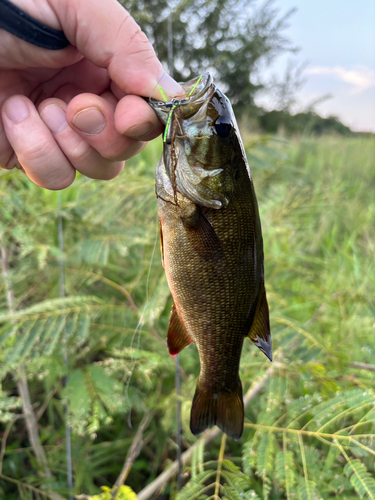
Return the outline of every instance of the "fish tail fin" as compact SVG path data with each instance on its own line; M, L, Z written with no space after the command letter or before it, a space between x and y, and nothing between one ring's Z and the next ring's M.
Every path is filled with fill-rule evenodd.
M225 433L230 437L238 440L241 436L243 431L244 413L244 407L242 393L242 386L240 380L238 380L238 387L232 392L227 392L217 393L203 389L198 380L198 383L193 401L191 413L190 428L193 434L196 435L202 432L207 428L216 424Z

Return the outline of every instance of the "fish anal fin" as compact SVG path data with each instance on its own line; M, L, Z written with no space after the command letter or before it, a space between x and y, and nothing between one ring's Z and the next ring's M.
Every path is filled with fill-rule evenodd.
M272 346L268 306L264 284L262 284L254 317L250 330L247 336L272 362Z
M196 390L192 405L190 425L191 432L195 435L199 434L209 427L216 424L225 433L230 437L234 439L239 439L243 433L244 412L244 408L241 383L238 379L238 385L234 392L227 391L216 393L201 388L199 381Z
M172 313L169 325L169 328L167 336L167 343L169 351L172 356L176 356L181 350L190 345L193 341L186 329L186 328L179 318L175 305L173 303L172 309Z
M220 240L215 231L211 223L198 205L193 205L188 213L181 218L185 228L188 232L192 240L195 251L205 260L211 260L224 258L224 252Z

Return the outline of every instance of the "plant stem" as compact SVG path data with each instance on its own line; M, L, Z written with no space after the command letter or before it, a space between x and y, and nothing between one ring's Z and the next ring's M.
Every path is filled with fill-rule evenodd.
M18 369L17 373L14 377L16 381L18 390L22 403L23 415L25 419L29 440L32 447L38 463L44 471L44 476L49 480L53 477L48 466L46 454L40 440L36 418L32 407L29 389L25 373L23 368L21 365ZM3 243L1 246L1 262L2 274L4 279L6 291L8 309L10 313L14 313L14 294L11 285L8 268L8 259L6 247ZM57 499L61 499L62 497L54 492L50 495Z
M23 368L20 366L16 379L18 392L21 398L23 411L29 438L32 447L39 465L43 468L45 477L51 480L52 476L47 463L46 455L41 443L38 431L37 422L31 403L29 389L25 374Z
M352 441L356 438L369 437L375 436L375 434L367 434L345 435L341 435L337 433L333 434L320 432L303 430L271 426L261 425L262 424L245 423L244 426L256 429L260 429L267 430L273 432L292 433L290 434L304 435L312 437L320 437L334 439L340 439Z
M375 371L375 365L367 364L368 363L355 362L352 362L348 363L348 366L362 369L371 371Z
M306 485L306 489L308 493L309 491L308 480L308 476L306 459L305 452L302 435L298 433L298 437L301 454L302 462L303 466L304 478Z
M58 220L58 233L59 249L61 254L60 261L60 295L63 300L66 296L65 289L65 263L63 254L64 252L64 240L62 211L62 201L61 190L58 193L58 207L59 211ZM66 423L66 444L67 466L67 478L69 493L69 500L73 500L73 480L72 463L71 440L71 427ZM69 364L67 348L65 346L64 357L64 363L68 370L69 368ZM68 419L69 413L68 403L65 408L66 419ZM66 327L65 314L64 316L64 322L63 335L66 336ZM65 388L67 384L68 376L65 376L63 382Z
M137 500L147 500L151 497L175 474L178 469L178 464L176 459L169 469L165 471L138 493ZM203 441L206 445L214 439L220 434L221 430L216 425L213 429L207 430L199 440L181 455L181 460L184 465L189 462L195 450L200 446ZM247 392L244 398L244 406L246 407L252 400L256 398L261 391L265 386L269 378L273 375L275 368L271 367Z
M178 491L180 491L182 487L182 471L181 448L181 436L182 432L181 419L181 402L180 398L181 394L180 385L180 380L181 376L180 371L180 358L178 353L176 359L175 375L176 393L176 413L177 435L177 460L178 466L177 481Z
M131 445L129 449L122 469L115 483L112 494L112 500L116 499L120 488L125 482L129 474L133 464L139 454L143 444L143 434L150 422L153 417L154 412L149 412L151 413L145 414L138 428L137 432Z
M222 467L222 463L224 458L225 449L226 441L226 437L227 437L225 433L223 433L221 443L219 454L217 471L215 483L215 489L214 496L215 500L220 500L219 494L220 486L220 480Z

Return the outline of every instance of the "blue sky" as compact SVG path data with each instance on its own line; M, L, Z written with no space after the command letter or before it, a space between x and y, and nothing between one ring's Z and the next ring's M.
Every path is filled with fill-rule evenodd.
M307 63L303 76L306 82L297 94L297 102L293 111L302 110L321 97L330 94L330 98L317 105L315 109L323 116L336 115L346 124L355 130L375 131L375 0L275 0L274 6L285 12L294 7L298 10L292 15L289 21L290 26L284 32L300 50L296 55L287 55L280 57L269 67L262 71L263 76L268 78L272 75L282 78L289 60L298 64ZM272 94L258 99L261 103L272 106Z

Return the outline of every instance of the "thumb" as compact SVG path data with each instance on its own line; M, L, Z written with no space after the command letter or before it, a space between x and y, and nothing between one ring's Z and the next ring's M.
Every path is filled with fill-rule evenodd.
M184 93L180 85L175 82L169 75L165 74L161 65L150 42L130 14L115 0L50 0L50 3L60 22L63 30L72 45L76 46L82 54L96 65L108 70L110 78L127 94L133 94L148 97L152 94L155 98L162 98L156 89L161 77L164 92L169 96L173 97Z

